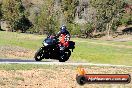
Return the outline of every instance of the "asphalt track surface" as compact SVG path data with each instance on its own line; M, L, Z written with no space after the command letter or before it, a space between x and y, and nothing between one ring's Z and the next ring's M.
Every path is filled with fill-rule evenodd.
M125 67L132 68L132 66L121 65L117 65L105 64L101 64L87 63L81 62L83 63L79 62L73 62L69 61L65 62L60 62L57 60L49 60L51 59L47 60L46 60L38 62L33 59L28 60L14 59L0 59L0 64L37 64L50 65L64 65L77 66L81 65L82 66L86 65L93 66L106 66L119 67Z

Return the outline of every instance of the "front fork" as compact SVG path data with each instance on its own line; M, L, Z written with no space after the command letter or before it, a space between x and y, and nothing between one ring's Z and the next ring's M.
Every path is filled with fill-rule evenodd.
M41 47L41 48L43 51L44 57L45 59L49 59L49 51L45 48L47 47Z

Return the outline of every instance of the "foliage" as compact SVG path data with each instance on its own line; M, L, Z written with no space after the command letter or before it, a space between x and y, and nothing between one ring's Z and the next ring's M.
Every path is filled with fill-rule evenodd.
M122 16L122 15L124 12L124 2L121 0L91 0L91 2L92 6L96 8L97 12L97 16L96 16L98 23L97 21L96 27L98 30L103 31L108 31L108 35L109 33L112 29L113 31L112 26L114 26L115 23L119 21L119 20Z
M2 18L2 16L1 5L2 5L0 2L0 23ZM2 30L1 27L1 23L0 24L0 30Z
M32 24L29 20L29 19L24 16L21 16L23 17L14 22L14 29L17 30L21 30L22 32L26 32L26 30L30 28L32 25Z
M0 21L2 17L2 13L1 8L2 4L0 2Z
M132 24L131 20L132 22L132 16L130 14L126 13L125 13L121 19L119 20L121 24L119 25L124 25L122 24L127 25L131 25ZM131 23L130 24L130 22L131 22Z
M69 24L72 26L68 26L71 34L73 35L77 35L81 34L81 26L78 24Z
M49 1L45 1L45 2L42 7L40 13L35 19L36 21L35 22L35 26L33 27L37 28L36 31L42 34L46 34L44 33L49 34L55 33L55 32L58 27L56 13L53 8L54 8L53 3L53 1L51 0Z
M23 30L27 30L27 27L25 27L26 29L24 29L24 26L27 26L23 22L21 23L19 21L24 21L24 20L26 21L26 19L24 18L24 11L25 11L25 9L24 6L22 4L21 0L4 0L2 1L2 14L3 14L3 19L9 22L9 24L11 26L11 30L10 31L14 31L14 30L17 30L18 28L23 27L23 28L21 28L23 32ZM15 28L15 29L14 29Z
M96 32L105 34L110 35L111 32L116 31L117 27L124 24L127 25L131 24L131 19L132 19L131 15L124 12L124 7L128 4L126 0L92 0L88 1L84 0L43 0L43 3L37 4L33 4L32 1L28 1L26 0L25 2L21 0L2 0L2 5L0 12L0 17L1 17L6 21L8 21L11 26L12 30L11 31L17 30L21 30L23 32L30 28L31 29L27 31L29 31L42 34L49 34L56 33L59 29L60 25L64 24L65 25L66 25L69 31L74 35L78 34L82 34L81 30L84 30L85 35L87 36L91 36L93 32ZM81 23L76 24L75 20L75 16L76 18L78 13L78 19L82 19L83 20L79 22ZM79 18L79 16L82 16L82 18ZM84 22L85 20L85 24L80 22Z
M62 11L64 15L65 21L68 23L73 23L74 17L75 17L76 5L77 7L79 3L78 0L62 0L61 5Z

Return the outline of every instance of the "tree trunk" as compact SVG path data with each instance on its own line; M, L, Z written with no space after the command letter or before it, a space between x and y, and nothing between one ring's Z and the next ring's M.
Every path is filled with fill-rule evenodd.
M0 30L2 30L1 27L1 18L0 21Z
M114 19L113 19L107 24L106 28L108 29L107 32L107 36L109 40L110 38L110 33L111 29Z
M107 27L107 38L110 39L110 26L109 28L110 23L108 23L106 29Z

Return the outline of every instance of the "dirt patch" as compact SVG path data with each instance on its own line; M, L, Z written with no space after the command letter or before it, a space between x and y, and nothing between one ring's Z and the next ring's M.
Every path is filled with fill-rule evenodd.
M76 82L76 81L77 67L68 66L60 67L54 66L53 68L51 65L51 69L49 66L49 69L37 69L27 70L23 71L23 70L10 71L0 70L0 84L1 88L127 88L131 88L132 84L132 83L128 84L87 84L83 86L78 85ZM132 70L131 68L107 67L95 67L87 66L86 69L87 73L92 74L92 73L96 74L100 73L101 74L116 74L120 73L123 74L128 73L132 75Z
M10 58L33 58L33 56L35 52L31 50L25 49L21 47L15 46L16 47L12 46L0 46L0 56L3 57L7 58L5 57Z

